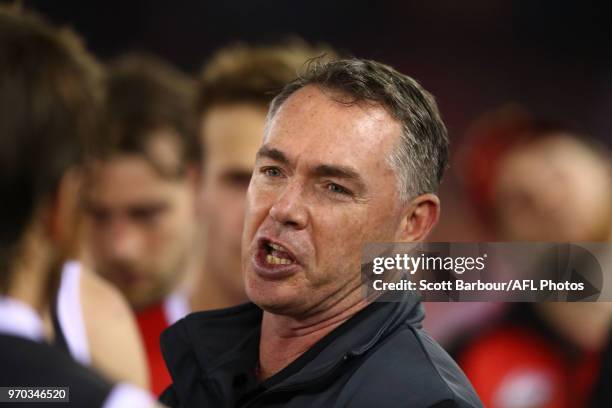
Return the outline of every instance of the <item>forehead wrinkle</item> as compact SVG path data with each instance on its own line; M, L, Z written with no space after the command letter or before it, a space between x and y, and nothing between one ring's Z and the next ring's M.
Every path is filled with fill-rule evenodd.
M400 123L391 116L383 106L365 101L348 104L337 101L317 87L309 85L297 91L285 101L268 121L264 138L264 144L278 138L289 140L301 139L299 143L301 152L307 152L313 149L325 156L320 157L326 164L341 165L348 164L341 161L336 163L333 146L339 143L344 145L344 150L349 150L351 157L364 159L371 163L374 159L374 167L384 166L386 170L393 171L388 164L386 159L398 145L402 131ZM338 134L347 135L338 140Z

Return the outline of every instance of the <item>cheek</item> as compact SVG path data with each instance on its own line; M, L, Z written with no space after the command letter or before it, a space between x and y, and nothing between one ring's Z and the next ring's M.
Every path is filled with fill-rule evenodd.
M143 262L147 263L151 269L161 276L169 276L177 272L177 265L186 260L191 249L194 235L188 225L184 224L182 217L178 223L179 214L174 217L169 217L162 222L160 222L146 232L147 247Z
M234 189L227 193L228 199L224 211L222 211L226 227L229 233L233 235L238 232L241 233L244 222L246 202L246 190Z
M321 211L321 215L313 217L317 220L313 233L317 250L317 261L325 264L334 269L344 269L351 273L358 273L361 260L361 253L366 242L384 242L393 241L396 226L389 216L393 210L386 202L380 205L372 206L353 206L349 208L337 209L333 212Z
M337 274L344 270L352 271L359 262L361 255L361 248L365 238L364 210L360 208L354 209L338 210L319 216L314 213L313 236L315 241L317 266L315 273L328 274Z
M215 232L227 234L229 232L233 233L238 225L241 232L244 219L244 214L246 197L246 190L228 187L219 187L213 191L209 190L204 197L202 204L202 212L204 216L204 222L215 228Z
M187 216L185 209L181 208L175 210L160 216L158 220L152 225L145 229L146 238L151 256L156 256L163 257L165 252L176 252L175 248L185 246L191 235L193 225L191 218Z
M592 181L588 183L583 183L578 180L572 180L570 185L574 191L569 192L565 205L564 214L567 220L580 219L586 222L603 222L609 213L610 204L609 195L610 186L605 179L599 182L595 173L592 177L584 178Z
M107 228L94 226L93 223L89 223L86 227L86 240L87 238L86 246L92 255L99 258L111 250L112 236Z

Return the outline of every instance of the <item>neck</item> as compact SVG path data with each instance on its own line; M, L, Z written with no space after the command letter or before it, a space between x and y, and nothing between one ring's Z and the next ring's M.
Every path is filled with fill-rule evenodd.
M360 295L347 297L326 311L313 316L303 319L273 314L268 312L264 312L262 322L259 352L259 380L265 380L283 369L312 347L320 340L369 304L368 300L363 299Z
M6 293L9 297L20 301L30 306L40 314L44 312L49 300L49 289L53 283L50 272L53 256L52 251L41 237L40 225L34 225L28 232L25 238L17 259L12 266L10 285Z

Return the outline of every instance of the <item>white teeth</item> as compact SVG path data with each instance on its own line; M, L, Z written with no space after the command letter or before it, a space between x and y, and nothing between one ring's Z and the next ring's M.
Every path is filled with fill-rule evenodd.
M285 251L286 253L286 249L283 247L277 244L273 243L269 243L269 246L276 250L281 251Z
M266 262L270 264L286 265L294 263L289 259L283 258L281 258L268 254L266 257Z

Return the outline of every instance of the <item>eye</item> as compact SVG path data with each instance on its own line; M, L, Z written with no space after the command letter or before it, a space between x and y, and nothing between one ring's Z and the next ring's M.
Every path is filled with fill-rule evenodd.
M335 183L329 183L326 187L329 191L335 194L348 195L352 195L351 191L340 185Z
M279 168L275 167L265 167L260 170L262 174L263 174L269 177L280 177L282 174Z
M230 171L225 174L222 177L223 182L229 186L239 188L246 189L250 182L251 176L251 172L241 171Z
M166 210L168 206L160 204L156 205L137 207L132 208L129 210L129 214L132 220L138 222L145 224L151 224L155 222Z
M88 214L94 221L95 222L100 224L108 222L110 218L110 216L109 212L101 209L93 208L88 208L87 211Z

